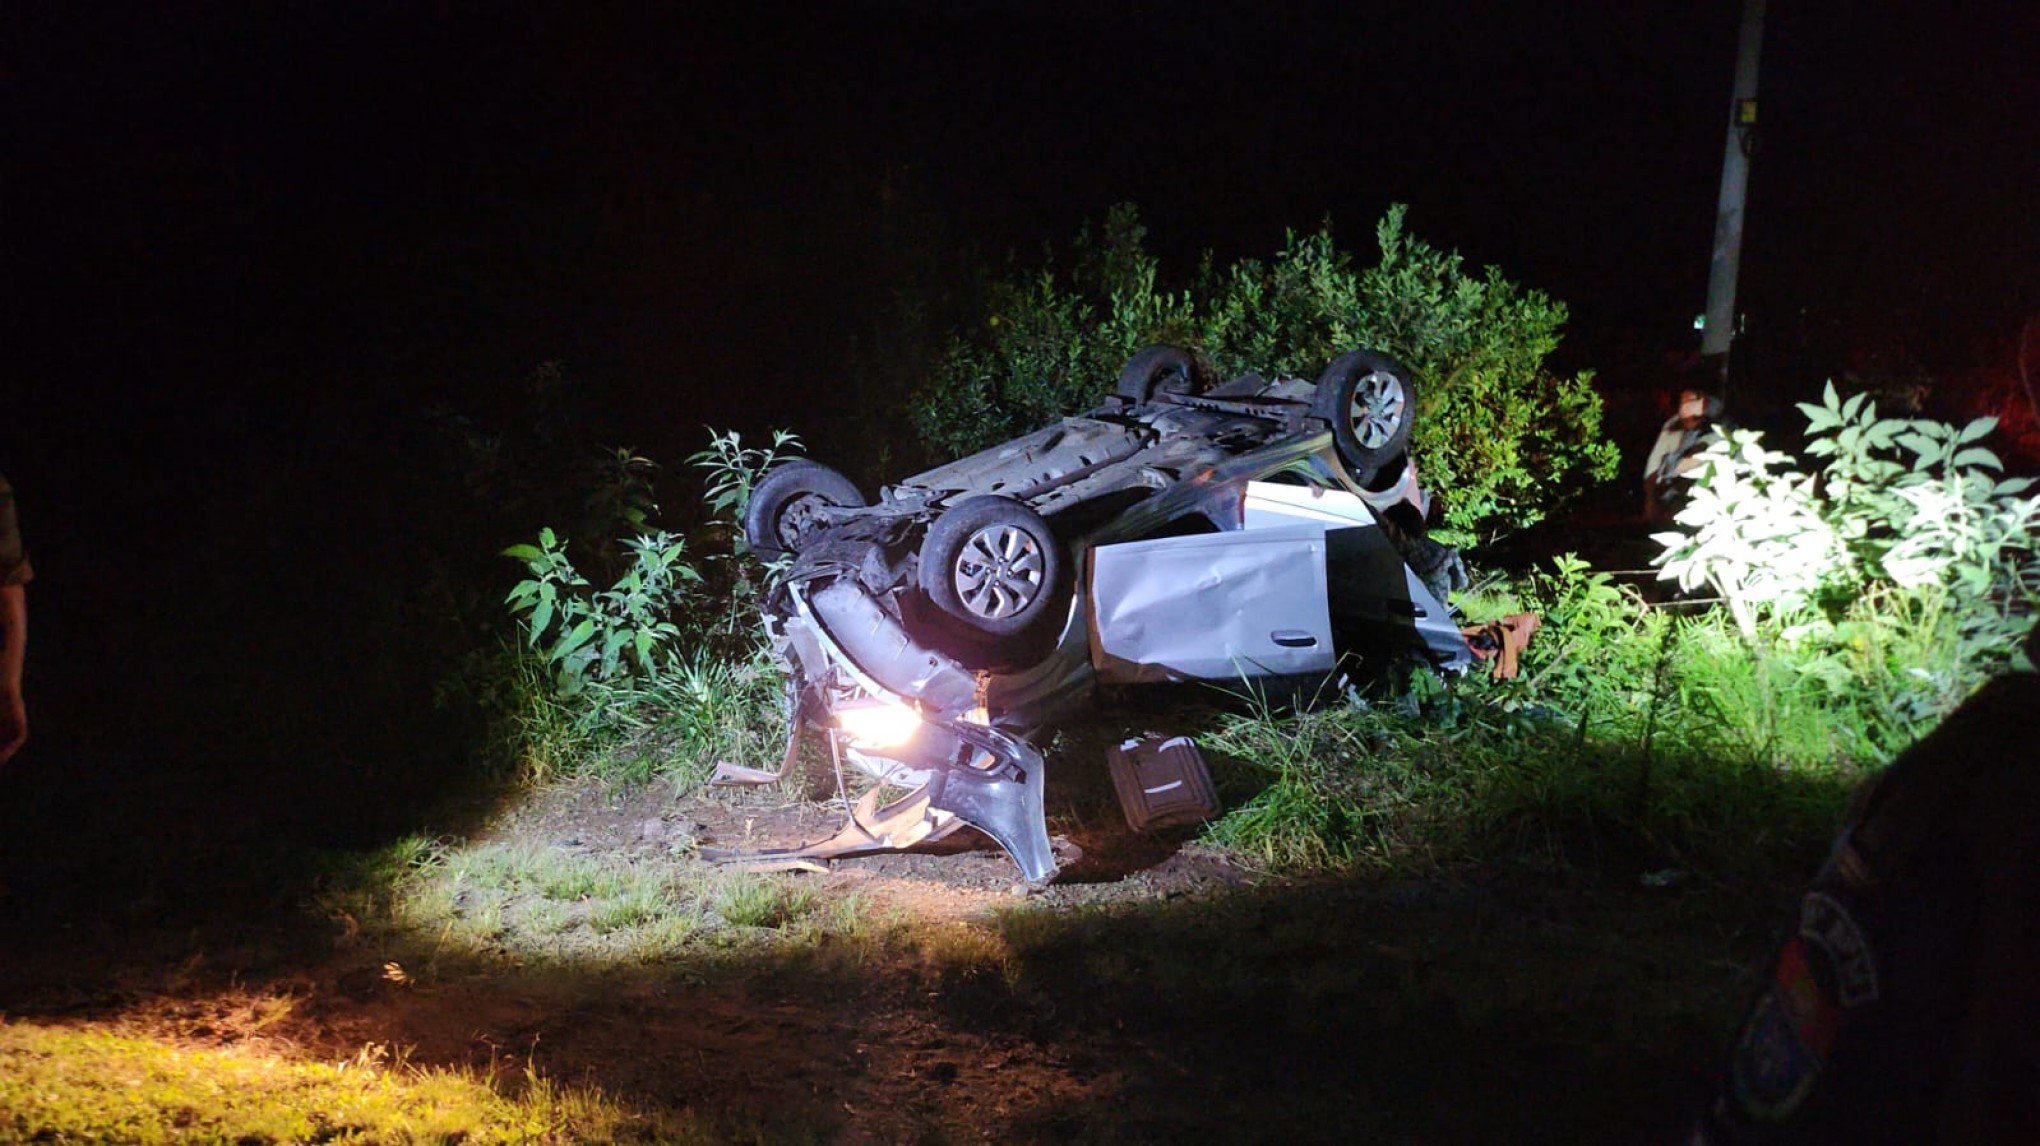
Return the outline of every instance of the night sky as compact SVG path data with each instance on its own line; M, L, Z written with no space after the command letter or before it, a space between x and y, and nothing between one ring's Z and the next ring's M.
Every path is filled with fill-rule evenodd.
M1330 219L1356 250L1387 203L1410 202L1412 230L1570 302L1576 323L1569 359L1627 385L1620 364L1686 345L1703 299L1739 7L1736 3L1481 5L893 2L797 6L206 5L202 14L119 5L40 5L13 12L5 38L7 359L0 377L0 470L14 479L39 572L34 672L51 698L37 736L46 758L101 706L189 683L188 641L231 659L235 642L193 634L257 626L248 665L344 658L363 616L349 592L399 571L413 419L434 406L504 420L515 381L546 359L562 361L625 439L673 469L707 424L799 427L819 455L851 414L832 361L897 280L889 224L987 263L1036 252L1120 200L1139 203L1166 264L1187 273L1199 252L1268 255L1286 231ZM1933 362L1967 367L2040 301L2040 6L2026 0L1938 5L1773 1L1763 63L1762 142L1754 164L1743 294L1752 327L1777 337L1829 312L1910 332ZM225 662L197 673L216 696L237 678Z

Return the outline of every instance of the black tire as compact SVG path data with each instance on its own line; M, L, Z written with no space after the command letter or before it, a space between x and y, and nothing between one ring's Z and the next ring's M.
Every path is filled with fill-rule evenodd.
M1156 344L1135 353L1122 369L1115 393L1133 404L1146 403L1157 393L1196 394L1207 388L1204 368L1192 353L1182 348L1166 344Z
M826 523L814 512L819 506L860 507L869 504L852 481L837 471L813 461L798 459L776 466L755 484L744 517L745 537L752 551L767 561L800 551L806 539Z
M958 635L1019 642L1035 631L1037 625L1056 617L1067 598L1061 547L1044 519L1029 507L1010 498L986 495L964 499L947 509L929 529L919 553L918 580L924 594Z
M1384 468L1406 453L1417 406L1417 387L1409 371L1390 358L1371 351L1357 349L1335 359L1319 379L1313 401L1313 414L1331 424L1340 456L1355 479L1364 487L1372 484Z

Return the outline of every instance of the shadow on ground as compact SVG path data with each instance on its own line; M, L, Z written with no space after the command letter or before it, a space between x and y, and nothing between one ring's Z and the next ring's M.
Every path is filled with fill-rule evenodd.
M257 1037L327 1061L352 1059L368 1046L408 1048L411 1063L471 1067L516 1087L527 1074L597 1087L628 1104L688 1112L736 1139L878 1141L1352 1140L1382 1142L1637 1142L1669 1130L1684 1116L1750 981L1746 968L1782 926L1798 853L1771 866L1772 883L1643 885L1633 856L1568 870L1499 859L1484 866L1189 889L1154 883L1138 897L1097 904L1092 881L1133 880L1172 853L1172 842L1126 834L1096 776L1051 788L1051 815L1087 849L1069 888L1020 899L974 922L889 919L809 937L735 936L657 964L445 959L429 937L367 940L311 909L318 847L365 847L421 827L430 789L348 782L344 769L286 781L231 762L206 771L26 770L5 776L4 853L9 890L0 908L0 1011L23 1022L103 1022L203 1044ZM235 1016L268 1014L258 1034Z
M409 1048L411 1062L477 1068L515 1085L526 1073L595 1086L630 1104L686 1111L744 1139L1084 1141L1088 1140L1638 1141L1678 1121L1747 982L1742 963L1762 948L1775 922L1771 905L1711 890L1654 891L1623 881L1531 872L1460 871L1391 879L1355 876L1124 906L1051 910L1024 901L977 924L891 924L800 943L741 942L649 966L490 963L434 966L431 941L354 942L289 899L291 881L212 884L215 912L120 916L43 933L10 925L0 1008L19 1021L108 1021L202 1043L238 1038L231 1015L251 996L288 999L287 1012L260 1032L312 1057L344 1061L370 1044Z

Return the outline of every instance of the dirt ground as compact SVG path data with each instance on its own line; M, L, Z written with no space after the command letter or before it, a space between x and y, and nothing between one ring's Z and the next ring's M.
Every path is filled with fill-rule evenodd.
M1056 836L1062 880L1031 888L994 844L968 830L922 853L837 860L826 873L778 872L768 878L814 890L828 902L850 899L900 934L937 937L927 946L887 947L902 963L872 967L863 952L846 953L847 967L823 951L763 967L636 968L587 976L557 970L461 975L418 988L393 982L375 953L353 959L343 953L281 985L298 1001L268 1034L319 1057L341 1057L366 1044L402 1045L417 1063L465 1063L514 1080L533 1062L555 1078L593 1083L630 1101L675 1109L708 1110L736 1136L872 1142L1069 1137L1062 1110L1083 1108L1128 1084L1126 1060L1147 1056L1138 1039L1084 1026L1061 1031L1018 1014L972 1015L1013 990L999 977L1008 950L995 925L1001 911L1065 917L1073 910L1153 905L1247 887L1252 877L1209 850L1183 847L1188 831L1151 839L1107 823ZM555 788L494 824L482 838L493 842L566 848L669 869L678 880L704 867L696 849L781 847L830 835L842 822L841 806L782 798L770 792L701 794L675 800L661 784L622 789L585 784Z
M1635 1142L1667 1130L1688 1110L1769 924L1761 904L1556 873L1462 871L1290 881L1263 879L1176 835L1137 837L1085 799L1051 796L1066 873L1051 887L1030 890L1001 852L966 831L933 853L839 861L830 872L771 874L833 903L853 895L880 923L867 938L822 938L786 951L737 944L693 958L630 964L515 959L413 976L425 957L350 937L298 898L258 917L227 902L210 918L166 918L166 908L58 928L36 943L8 942L0 1009L20 1020L104 1023L205 1046L249 1042L330 1062L382 1055L488 1071L513 1088L531 1071L560 1082L591 1085L626 1103L702 1117L723 1140L856 1142L1266 1140ZM490 838L672 865L676 879L701 870L696 847L783 845L833 832L840 811L763 794L674 796L666 788L585 785L558 788L494 821Z
M1145 835L1130 831L1094 783L1064 794L1053 837L1060 869L1054 882L1044 887L1029 887L1011 861L988 839L968 828L917 853L867 856L835 861L826 874L786 872L788 880L808 880L833 895L854 894L920 923L960 922L1027 901L1046 907L1138 903L1247 884L1252 876L1213 851L1186 845L1195 835L1195 828L1162 829ZM493 826L491 838L557 844L567 840L588 852L670 863L679 871L699 862L690 853L697 848L755 851L788 847L829 837L845 823L840 801L788 798L774 789L711 792L675 799L659 784L621 790L588 784L550 792ZM676 839L687 844L675 858Z

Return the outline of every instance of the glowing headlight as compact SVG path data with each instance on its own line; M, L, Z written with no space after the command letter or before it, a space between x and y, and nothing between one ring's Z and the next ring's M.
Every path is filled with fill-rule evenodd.
M918 714L907 706L882 700L842 705L835 712L837 726L861 747L880 749L895 747L907 741L921 724Z

